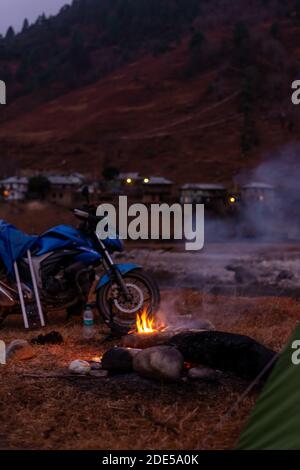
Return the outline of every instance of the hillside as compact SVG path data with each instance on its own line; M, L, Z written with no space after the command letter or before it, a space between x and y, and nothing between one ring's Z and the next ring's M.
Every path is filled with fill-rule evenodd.
M70 8L65 7L58 16L50 19L40 18L38 24L29 26L19 35L3 39L0 49L0 78L4 78L3 71L9 72L9 106L0 108L0 135L2 154L1 172L5 172L7 159L16 160L16 166L23 168L54 169L67 172L74 170L100 175L104 165L113 165L123 171L134 170L146 174L160 174L178 182L195 181L229 181L246 167L251 167L280 146L297 140L299 125L299 109L290 104L290 86L292 80L299 78L300 8L297 1L269 0L236 1L234 5L228 0L159 1L121 0L76 0ZM54 59L48 59L44 49L40 54L42 71L48 70L46 81L35 81L38 75L32 63L24 68L24 80L18 81L18 72L23 62L18 53L33 44L53 49ZM49 27L55 39L63 23L65 27L63 36L56 40L57 48L50 47ZM88 51L89 65L77 61L83 48ZM65 67L69 67L72 85L64 74ZM104 6L107 10L105 22L101 20ZM96 7L100 16L90 15ZM35 85L29 86L34 78Z

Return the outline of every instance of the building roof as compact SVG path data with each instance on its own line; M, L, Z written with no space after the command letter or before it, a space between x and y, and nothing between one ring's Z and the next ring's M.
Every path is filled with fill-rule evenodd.
M4 185L7 184L27 184L28 182L28 178L26 177L21 177L13 176L11 177L10 177L0 180L0 184Z
M163 177L161 177L152 176L148 177L149 181L146 183L145 181L144 183L146 186L151 185L170 185L174 184L173 182Z
M120 173L118 177L119 180L123 180L130 179L135 180L142 179L138 172L128 172L126 173Z
M188 183L179 188L182 190L226 190L225 186L220 184L204 183Z
M77 175L70 175L66 176L62 175L51 175L47 177L51 185L77 185L82 184L82 178Z
M157 176L150 176L144 175L146 176L142 176L137 172L129 172L127 173L120 173L118 177L119 180L125 180L129 179L137 181L144 181L144 184L148 186L149 185L170 185L174 184L173 182L163 177ZM146 183L144 180L147 178L149 181Z
M275 187L273 185L261 182L251 182L247 184L242 186L242 189L275 189Z
M77 185L82 184L82 175L78 174L73 174L65 176L66 175L45 175L47 174L43 175L47 178L52 185ZM0 180L0 184L4 185L13 184L20 184L24 185L28 184L30 178L28 177L24 177L12 176L7 178Z

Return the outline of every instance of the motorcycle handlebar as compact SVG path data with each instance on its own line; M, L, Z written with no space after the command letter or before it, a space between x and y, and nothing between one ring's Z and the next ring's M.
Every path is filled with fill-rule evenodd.
M87 211L82 209L73 209L73 213L78 219L95 224L97 224L102 218L102 217L94 215Z
M83 219L81 218L85 219L88 219L90 215L89 213L80 209L73 209L73 212L75 216L80 218Z

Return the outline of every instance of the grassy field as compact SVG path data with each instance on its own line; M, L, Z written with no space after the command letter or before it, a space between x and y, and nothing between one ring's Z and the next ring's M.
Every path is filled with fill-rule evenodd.
M64 336L64 344L57 346L34 346L37 355L30 360L19 362L11 360L6 366L1 366L0 387L0 449L228 449L233 448L261 389L257 386L232 415L224 419L225 415L246 388L249 383L230 375L224 374L219 384L183 381L175 384L165 384L144 380L132 375L104 378L81 378L59 377L66 370L70 361L77 358L86 359L101 355L105 350L118 342L102 343L101 336L88 344L81 339L81 324L79 318L66 323L64 313L51 315L46 331L57 330ZM298 321L299 302L286 298L245 298L204 295L197 291L186 289L177 292L176 301L172 301L172 307L178 315L190 313L196 318L206 318L212 321L218 330L247 334L266 345L278 351L283 347ZM0 337L6 341L18 338L29 339L37 335L38 331L24 332L20 317L10 317L0 332ZM166 291L161 294L167 305L174 297L174 291ZM46 374L53 374L59 376L50 379ZM105 331L99 323L99 331Z

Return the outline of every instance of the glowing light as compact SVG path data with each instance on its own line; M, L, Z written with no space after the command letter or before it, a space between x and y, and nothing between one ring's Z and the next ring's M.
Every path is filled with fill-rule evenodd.
M232 195L229 199L229 201L232 205L233 204L236 202L236 198L233 196Z
M8 190L4 190L3 192L3 196L6 198L9 197L9 193L10 194Z
M146 183L146 184L150 182L149 178L144 178L144 183Z
M126 181L127 184L131 184L132 183L132 179L131 178L127 178Z
M100 363L102 359L102 356L96 356L91 359L92 361L93 362Z
M153 333L157 331L154 327L154 318L148 315L146 310L145 309L142 313L137 315L136 324L136 328L138 333L141 334L148 334Z
M132 331L132 334L136 332L140 334L150 334L157 333L157 332L165 330L166 328L161 322L158 326L158 324L156 324L156 319L151 315L147 312L147 309L144 309L141 313L137 314L136 323L136 331Z

